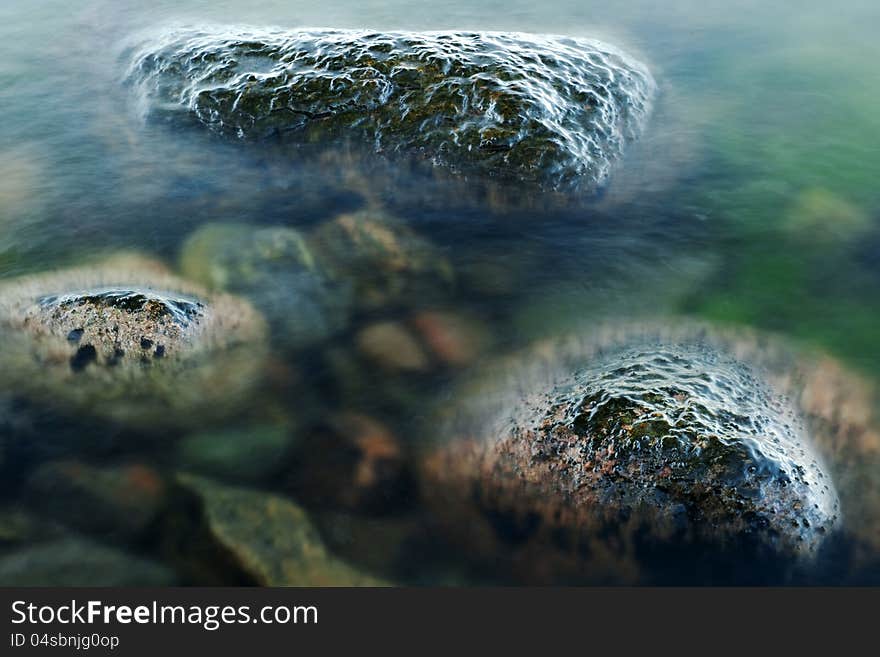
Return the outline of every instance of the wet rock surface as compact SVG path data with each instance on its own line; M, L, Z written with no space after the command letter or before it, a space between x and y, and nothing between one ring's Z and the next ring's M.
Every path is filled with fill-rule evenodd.
M655 84L646 67L615 48L595 40L517 33L469 32L378 32L347 30L257 30L230 28L213 31L178 29L149 40L134 51L128 77L150 109L185 111L212 130L237 138L284 137L303 144L348 140L379 153L415 155L458 172L472 172L529 181L548 187L595 187L603 182L627 143L638 136L649 113Z
M381 581L360 572L328 553L305 511L291 500L275 495L249 489L225 486L197 476L182 474L178 476L179 484L198 498L209 534L216 547L224 551L231 562L254 583L267 586L352 586L383 585Z
M704 547L711 548L716 582L761 575L740 572L754 556L780 564L775 576L795 564L812 560L840 521L840 505L829 469L823 464L818 440L811 435L798 404L765 373L766 350L746 358L737 357L738 344L687 328L662 332L617 329L608 337L550 343L501 368L464 393L462 406L449 409L450 420L441 433L449 444L430 451L423 464L425 496L449 531L472 550L510 561L509 566L525 580L552 581L561 576L597 581L663 581L663 554L694 555L693 570Z
M0 287L0 359L5 373L3 384L12 392L41 400L55 407L81 411L143 426L186 423L194 409L203 408L234 410L257 382L266 345L264 321L247 302L228 295L212 294L169 273L159 262L128 254L87 266L9 280Z

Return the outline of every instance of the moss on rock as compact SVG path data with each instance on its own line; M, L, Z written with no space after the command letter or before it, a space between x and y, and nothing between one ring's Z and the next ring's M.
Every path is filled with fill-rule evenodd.
M152 108L185 110L214 131L238 138L261 139L273 135L309 145L346 139L379 153L413 155L457 172L473 172L534 182L547 187L594 187L604 182L627 142L638 136L650 111L655 84L647 68L619 50L601 42L571 37L493 32L374 32L363 30L261 30L230 27L218 31L175 29L147 42L134 52L128 78Z
M829 535L841 526L840 506L825 445L827 432L799 406L796 385L784 380L804 367L796 355L710 329L679 327L617 327L582 338L550 341L486 373L461 390L447 410L439 444L428 451L422 466L424 493L446 531L483 559L500 559L519 577L532 581L574 580L647 582L680 581L685 572L668 573L678 558L714 581L772 581L813 560ZM699 563L710 553L714 564Z

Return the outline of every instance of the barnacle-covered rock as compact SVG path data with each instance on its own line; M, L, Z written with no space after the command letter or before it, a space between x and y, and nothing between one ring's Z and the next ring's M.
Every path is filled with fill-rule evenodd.
M214 131L239 138L260 139L276 134L306 144L344 139L382 153L415 155L458 172L475 172L533 182L549 188L594 187L603 183L628 141L638 137L650 112L655 83L644 66L616 48L597 41L572 37L496 32L377 32L362 30L265 30L230 28L216 30L178 29L150 39L135 50L128 75L149 110L185 110Z
M780 372L795 370L783 361L772 363L778 373L770 373L769 349L743 352L744 341L690 327L662 328L617 328L586 338L550 342L497 368L462 390L448 411L439 446L429 450L422 467L425 496L449 533L477 554L508 561L517 576L530 580L555 581L569 577L600 581L681 581L690 574L716 581L765 581L783 576L789 566L811 562L825 539L840 523L840 504L832 478L793 392L776 383ZM699 565L710 554L712 563Z
M199 417L217 417L239 410L259 377L266 348L266 328L260 315L245 301L228 295L212 294L169 273L160 263L139 256L124 255L91 265L14 279L0 284L0 384L11 394L21 395L57 410L93 414L144 429L197 422Z

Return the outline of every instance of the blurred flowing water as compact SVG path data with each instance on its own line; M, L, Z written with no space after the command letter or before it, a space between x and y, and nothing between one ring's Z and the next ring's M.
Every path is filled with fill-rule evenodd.
M454 275L456 283L447 287L444 276L399 303L359 313L340 333L290 350L278 338L265 407L238 429L245 440L265 434L271 462L273 430L306 444L337 417L353 412L383 427L405 451L420 439L415 428L462 370L432 366L412 377L364 365L355 353L362 327L378 322L421 326L418 313L438 308L487 337L461 367L576 327L636 317L688 316L769 331L828 352L872 381L880 368L880 130L877 26L880 10L874 0L793 3L760 1L578 2L372 0L319 5L298 0L166 0L144 3L127 0L6 0L0 10L0 280L84 262L94 255L134 249L177 267L181 246L196 229L211 222L312 230L334 217L378 204L419 233ZM659 90L651 120L599 194L559 205L535 192L530 199L486 196L460 202L407 170L372 171L361 163L332 165L293 162L270 145L237 143L183 122L147 121L124 77L132 42L166 25L207 26L215 24L403 30L505 30L597 38L619 46L649 66ZM428 559L408 525L418 506L409 483L361 516L350 502L327 505L304 470L311 466L307 459L290 463L291 475L252 463L254 475L225 477L249 487L283 492L308 507L328 544L343 557L406 582L469 582L437 554ZM190 466L177 434L119 439L87 420L82 427L65 419L35 429L40 445L16 437L15 422L7 422L0 489L0 549L11 554L40 541L10 528L19 511L58 519L58 511L32 499L31 471L49 461L145 467L162 478ZM158 562L167 561L168 522L157 522L129 541L93 530L91 538ZM237 582L237 574L216 569L210 574L175 566L172 582ZM229 430L204 417L205 431ZM382 561L394 543L395 564ZM223 481L223 462L211 474Z

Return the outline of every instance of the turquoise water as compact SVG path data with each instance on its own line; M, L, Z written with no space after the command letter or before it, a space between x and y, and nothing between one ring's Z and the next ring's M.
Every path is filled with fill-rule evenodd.
M273 335L271 379L258 408L232 428L198 417L202 430L103 429L90 419L54 416L36 430L38 444L12 420L4 424L2 519L23 513L35 523L60 517L53 505L35 500L28 479L39 464L64 459L109 469L137 463L164 482L195 463L219 481L282 493L308 508L332 552L390 580L420 583L468 583L473 576L440 549L425 557L414 483L405 481L363 513L356 503L336 502L307 472L313 461L285 456L319 439L346 412L369 417L404 456L421 438L420 422L459 377L482 362L545 337L603 322L683 316L772 332L798 345L828 353L856 376L875 382L880 364L880 112L876 2L847 0L840 3L696 2L447 2L382 1L332 3L211 1L158 2L9 0L0 10L0 279L77 264L107 253L135 250L180 269L182 244L199 228L214 222L311 230L337 215L380 204L431 245L418 291L358 313L339 330L294 347ZM623 48L650 68L659 87L652 118L601 194L559 207L536 192L528 204L521 197L456 200L404 170L378 174L362 164L317 167L295 166L272 148L224 141L191 126L145 119L124 79L131 43L163 26L212 24L337 27L412 30L511 30L603 39ZM403 324L431 352L427 311L441 311L463 325L464 356L411 354L412 371L384 369L363 356L363 330L378 322ZM72 529L96 542L169 566L171 582L239 582L235 570L186 568L164 548L181 520L160 514L153 525L119 539L111 529ZM12 555L47 538L3 527L21 525L0 519L0 549ZM232 447L253 439L252 463ZM862 485L873 491L880 473L867 472ZM212 440L210 431L228 432L226 440ZM854 578L870 582L873 566ZM335 469L316 456L316 468Z

